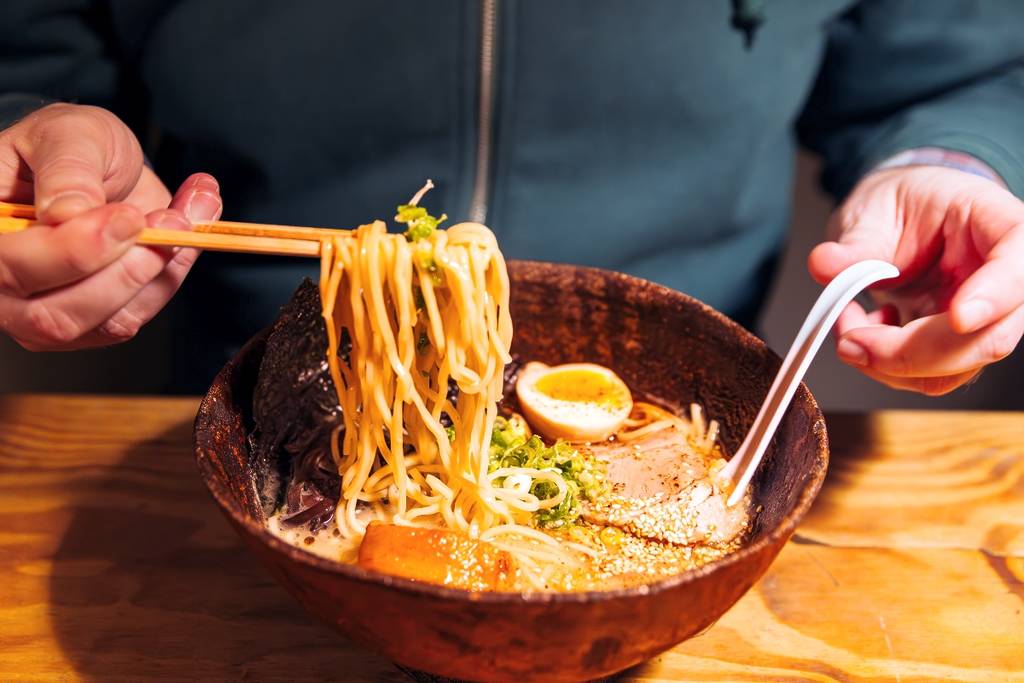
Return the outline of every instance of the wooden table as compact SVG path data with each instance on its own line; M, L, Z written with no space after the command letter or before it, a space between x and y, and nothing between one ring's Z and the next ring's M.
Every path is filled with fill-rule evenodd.
M329 629L311 621L245 552L200 483L190 451L191 424L197 403L192 399L13 396L0 399L0 681L230 680L349 681L406 681L387 661L346 643ZM975 681L1024 680L1024 414L887 412L868 416L840 415L829 419L834 459L829 479L812 512L762 581L711 630L625 675L622 680L917 681L943 679Z

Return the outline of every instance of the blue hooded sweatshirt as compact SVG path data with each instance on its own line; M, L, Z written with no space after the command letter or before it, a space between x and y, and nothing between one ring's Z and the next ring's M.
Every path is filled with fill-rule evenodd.
M502 0L427 2L421 0L256 2L249 0L7 0L0 32L0 126L51 99L108 106L136 130L155 168L172 188L191 172L205 170L221 180L226 219L346 227L386 219L429 177L438 185L424 202L434 213L483 220L494 230L506 256L593 265L633 273L694 295L749 326L756 318L788 226L794 152L800 142L825 157L824 185L839 197L877 163L905 149L931 145L970 153L989 164L1019 196L1024 188L1024 1L748 0ZM201 390L230 353L270 319L314 263L205 254L175 303L179 389Z

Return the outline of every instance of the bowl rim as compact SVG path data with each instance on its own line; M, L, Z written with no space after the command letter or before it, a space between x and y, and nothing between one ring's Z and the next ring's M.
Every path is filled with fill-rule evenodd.
M266 526L247 517L229 503L228 494L212 476L214 470L198 438L199 430L214 401L209 390L202 398L193 425L193 449L200 475L217 504L230 520L271 549L308 568L359 582L415 595L459 601L469 604L488 603L536 604L589 603L652 596L695 582L711 574L755 556L776 544L781 548L811 507L824 482L829 460L828 438L823 414L808 388L802 382L798 389L805 394L815 416L810 428L817 438L816 459L795 505L779 524L758 540L705 565L676 574L652 583L613 589L564 592L548 591L472 591L412 580L324 558L290 544L271 533ZM587 266L543 261L512 259L508 265L517 268L571 269L576 272L590 272L605 277L612 276L628 283L633 287L695 305L738 336L742 340L780 360L765 342L728 317L699 300L680 291L625 273ZM270 332L269 326L248 340L218 373L211 385L211 389Z

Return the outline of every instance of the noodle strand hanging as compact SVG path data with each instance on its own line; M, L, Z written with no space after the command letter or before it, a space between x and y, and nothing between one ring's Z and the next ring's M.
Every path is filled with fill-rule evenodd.
M518 411L500 407L512 340L509 277L494 234L480 223L461 223L444 230L418 203L432 185L429 181L394 218L408 227L404 234L389 233L381 220L322 239L320 255L320 312L326 327L326 366L335 390L341 420L330 424L329 452L322 446L321 472L331 467L331 486L320 486L315 533L322 536L329 524L333 557L403 574L419 561L417 578L478 589L573 589L611 579L634 582L646 572L663 574L716 559L735 547L746 528L746 511L721 508L725 496L714 478L726 462L717 441L719 426L694 405L686 418L647 402L634 401L624 381L608 368L585 362L554 367L532 361L517 368L515 391ZM646 450L665 461L665 453L687 460L694 480L658 479L640 458ZM276 517L271 526L288 539L301 532L299 511ZM450 572L466 568L456 560L456 546L477 559L477 575L459 578ZM310 546L318 540L308 535L301 541ZM302 507L288 498L285 508Z
M380 220L324 242L321 263L321 292L328 337L328 362L344 418L344 443L338 443L340 430L335 432L332 450L342 473L342 493L335 521L343 536L357 542L367 527L356 513L358 501L374 502L383 518L396 524L441 525L478 535L498 525L512 526L517 511L538 510L543 504L529 492L511 496L493 487L494 473L488 474L488 448L503 387L503 368L510 360L512 325L508 310L509 287L505 264L493 234L482 224L464 223L417 238L388 233ZM338 354L343 337L352 341L348 359ZM555 545L549 537L531 532L530 538L547 545ZM456 403L449 400L449 380L458 390ZM534 472L538 479L556 481L551 473ZM407 205L414 208L429 184ZM542 503L549 508L561 498Z

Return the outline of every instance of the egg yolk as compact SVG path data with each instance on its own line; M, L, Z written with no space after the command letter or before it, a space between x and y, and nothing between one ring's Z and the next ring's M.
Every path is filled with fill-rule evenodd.
M619 386L600 373L584 369L571 369L547 373L534 384L534 388L539 392L553 399L568 402L594 404L610 410L614 410L623 406L626 398Z

